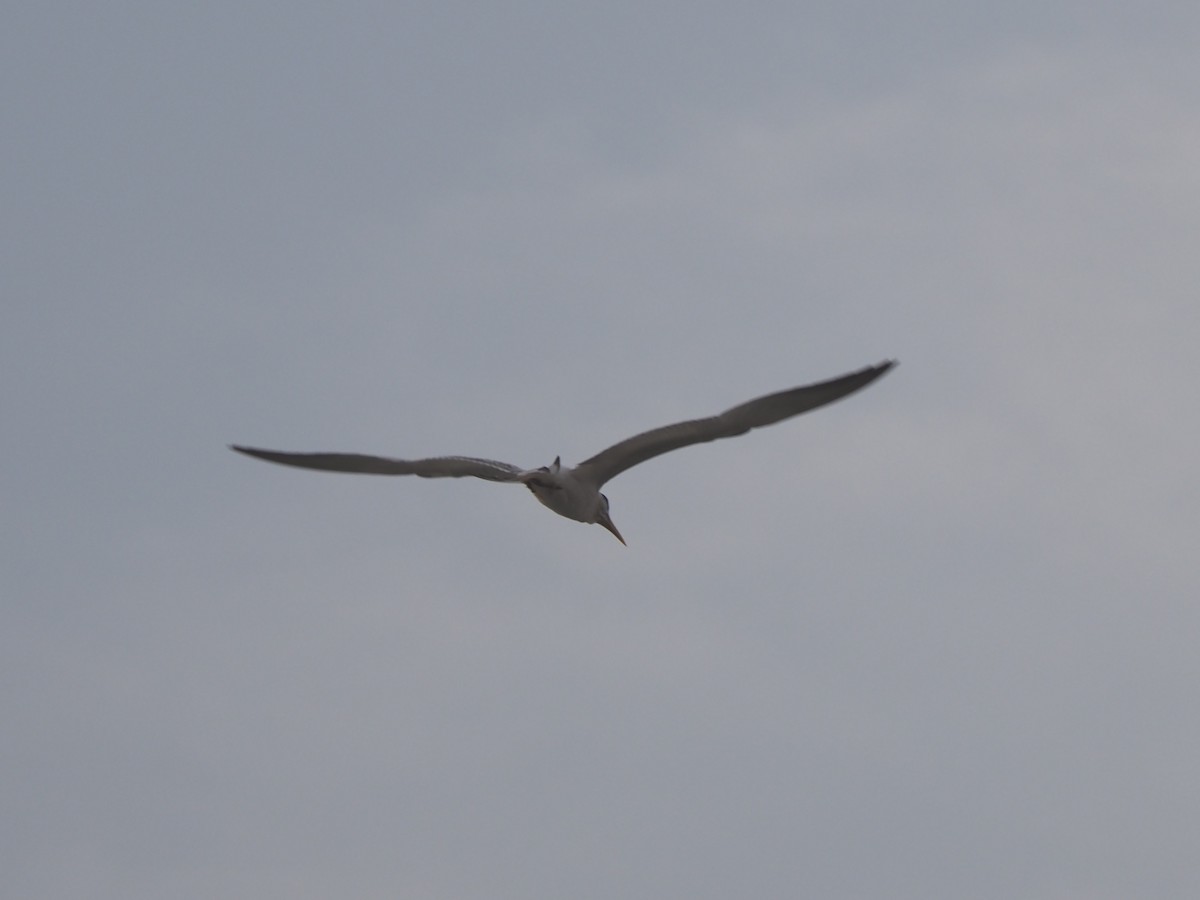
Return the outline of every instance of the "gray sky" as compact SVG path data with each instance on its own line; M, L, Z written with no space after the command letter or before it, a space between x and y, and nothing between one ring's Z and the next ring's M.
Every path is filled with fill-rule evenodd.
M4 114L0 334L1 411L0 868L11 896L47 898L790 898L1193 898L1200 895L1200 579L1196 344L1200 341L1200 8L1194 3L836 3L493 4L27 3L5 9L0 35ZM605 488L628 550L602 530L553 516L519 488L472 481L386 480L283 470L228 453L227 442L419 456L461 452L531 465L579 460L633 432L890 358L901 368L853 399L748 437L685 450L629 471Z

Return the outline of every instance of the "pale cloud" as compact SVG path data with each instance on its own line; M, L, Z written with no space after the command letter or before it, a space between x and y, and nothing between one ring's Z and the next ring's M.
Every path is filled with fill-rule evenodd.
M270 43L251 55L212 21L205 34L240 61L210 92L188 52L152 107L172 113L149 129L199 167L167 165L118 206L102 201L132 178L115 126L103 131L105 155L27 137L21 153L95 189L57 194L61 220L9 219L33 253L8 268L24 299L0 337L9 411L4 626L4 872L20 894L155 897L182 883L207 896L590 896L1189 897L1195 893L1196 636L1194 376L1197 182L1194 48L1153 17L1067 39L1049 11L1021 13L1022 28L957 18L945 36L879 12L869 35L836 8L802 21L779 9L769 36L744 14L688 19L704 53L654 34L601 30L628 65L595 56L571 69L598 17L544 20L533 6L465 33L441 13L413 12L364 32L352 22L295 21L282 46L326 47L323 67ZM229 440L314 449L493 455L526 465L581 458L634 431L891 357L902 365L859 397L747 437L686 450L625 473L606 490L630 546L545 513L524 491L491 484L324 476L259 466L227 452ZM95 93L138 138L137 84L100 66ZM867 41L838 56L786 53L790 33ZM260 117L290 75L305 86L288 115ZM535 24L544 29L528 66L511 44ZM438 54L415 53L413 23L440 37ZM713 68L725 24L738 39L730 65ZM213 131L203 143L178 128L194 113Z

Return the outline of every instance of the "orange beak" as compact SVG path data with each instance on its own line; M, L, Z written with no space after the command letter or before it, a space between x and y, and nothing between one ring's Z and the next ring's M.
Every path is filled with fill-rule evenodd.
M596 521L613 534L622 544L628 546L614 524L606 511L602 511Z

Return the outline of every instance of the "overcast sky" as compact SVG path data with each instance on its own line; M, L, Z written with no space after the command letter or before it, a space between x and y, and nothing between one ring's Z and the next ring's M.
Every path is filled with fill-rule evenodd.
M0 877L12 898L893 898L1111 900L1200 897L1200 621L1197 357L1200 327L1200 5L1184 2L478 3L16 3L1 13L0 272ZM605 487L628 549L602 529L553 516L521 488L469 480L380 479L289 470L231 454L225 444L418 456L469 453L531 466L577 462L628 434L896 357L900 368L846 401L752 435L677 452L629 471Z

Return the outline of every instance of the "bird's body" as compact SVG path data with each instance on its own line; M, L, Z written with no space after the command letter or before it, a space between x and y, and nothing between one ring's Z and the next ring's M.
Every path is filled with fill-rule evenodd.
M625 544L609 515L607 498L599 490L604 483L627 469L658 455L689 445L743 434L754 428L765 426L832 402L866 386L896 365L892 360L841 377L760 397L711 417L685 421L644 432L613 445L571 469L563 469L558 458L549 466L526 470L510 464L481 458L457 456L407 460L351 453L293 453L231 445L234 450L264 460L292 466L320 470L383 475L416 475L422 477L475 477L491 481L524 483L541 503L558 514L580 522L601 524Z
M525 478L525 484L543 505L562 516L585 523L595 523L601 513L602 497L597 487L580 478L573 476L571 472L562 472L559 457L549 466L536 470Z

